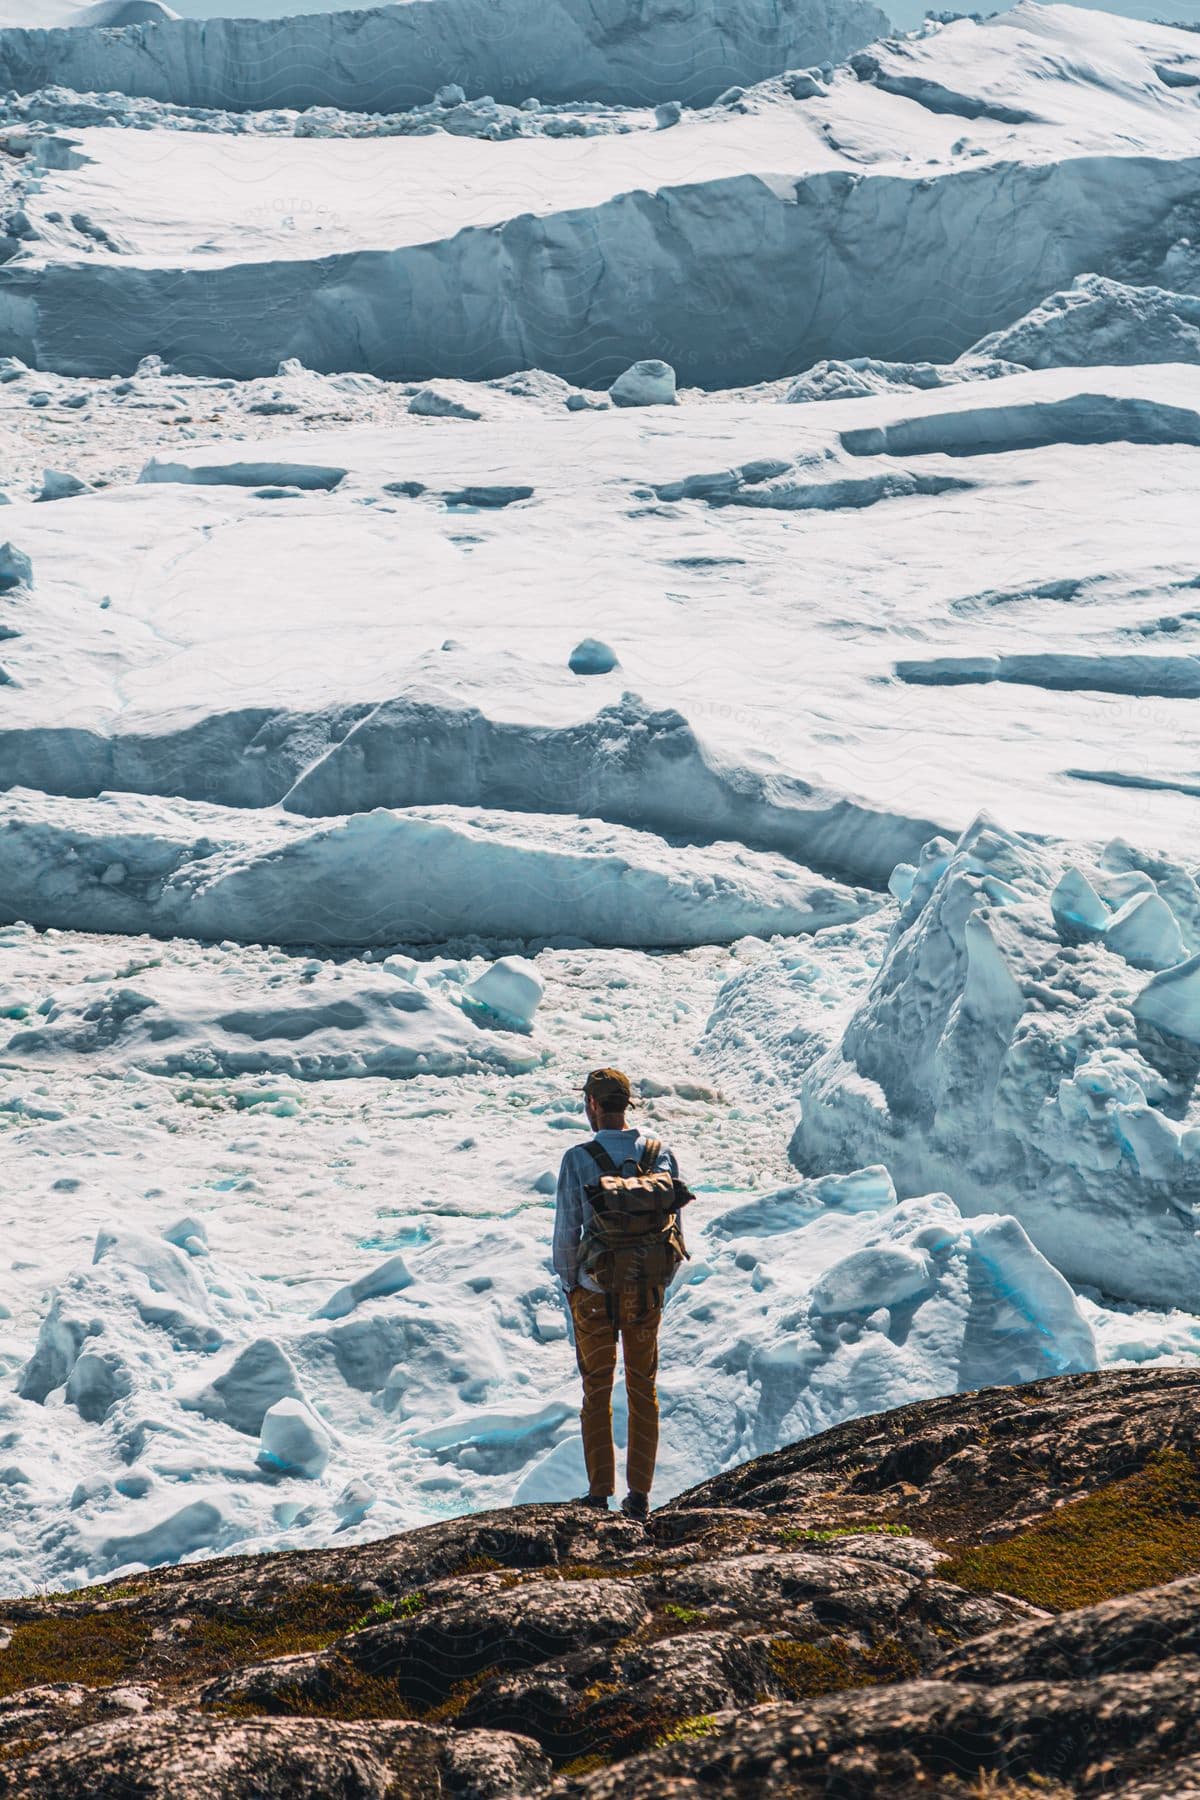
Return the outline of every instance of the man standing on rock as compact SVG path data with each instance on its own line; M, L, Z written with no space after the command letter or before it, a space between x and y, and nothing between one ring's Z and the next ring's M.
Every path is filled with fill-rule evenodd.
M674 1153L625 1123L632 1100L629 1079L617 1069L603 1067L588 1074L584 1090L586 1115L595 1135L590 1142L573 1146L564 1154L558 1178L553 1260L572 1314L578 1364L583 1383L582 1434L589 1488L585 1503L605 1511L616 1484L611 1402L618 1338L622 1344L628 1409L627 1494L620 1509L632 1519L646 1519L657 1453L659 1420L656 1384L659 1333L665 1290L687 1254L680 1229L679 1209L693 1197L680 1179Z

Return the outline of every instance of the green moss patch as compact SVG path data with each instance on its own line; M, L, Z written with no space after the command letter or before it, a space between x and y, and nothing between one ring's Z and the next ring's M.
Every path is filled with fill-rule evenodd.
M398 1600L380 1600L366 1613L356 1620L350 1629L355 1632L399 1618L412 1618L425 1609L428 1603L424 1592L416 1592L404 1596Z
M655 1742L655 1747L660 1748L674 1743L685 1742L711 1735L716 1729L716 1721L712 1715L692 1715L682 1718L659 1735Z
M118 1610L67 1618L51 1616L12 1625L10 1643L0 1655L0 1697L48 1683L76 1683L91 1687L110 1685L129 1677L141 1664L151 1637L151 1623L126 1611Z
M885 1684L915 1678L919 1673L919 1663L914 1653L894 1639L888 1638L861 1650L836 1637L820 1645L780 1637L772 1642L768 1658L773 1674L789 1699L807 1699L850 1688Z
M249 1664L323 1648L348 1631L361 1613L361 1596L352 1588L334 1584L309 1584L258 1603L227 1608L217 1613L191 1618L188 1628L171 1636L170 1619L135 1611L127 1604L84 1611L82 1600L69 1610L11 1624L12 1642L0 1656L0 1696L49 1682L70 1682L98 1688L143 1674L169 1683L194 1682ZM164 1628L161 1643L154 1635Z
M666 1604L663 1610L666 1617L685 1628L706 1622L706 1616L702 1611L672 1602Z
M939 1576L975 1592L1005 1592L1057 1613L1145 1589L1200 1570L1200 1469L1190 1456L1172 1448L1153 1457L1141 1471L1058 1508L1026 1529L998 1542L957 1550L938 1569Z
M65 1598L82 1603L93 1603L100 1601L107 1603L140 1598L152 1591L148 1582L136 1581L126 1581L107 1584L97 1588L87 1587L75 1590Z
M780 1529L777 1535L781 1544L814 1543L830 1542L847 1537L863 1535L884 1535L898 1537L908 1537L912 1535L911 1528L906 1525L895 1523L864 1522L824 1528L787 1527Z

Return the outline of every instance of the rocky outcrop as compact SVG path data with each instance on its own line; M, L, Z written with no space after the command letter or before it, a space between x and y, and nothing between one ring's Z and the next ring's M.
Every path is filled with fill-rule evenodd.
M765 1796L1121 1796L1127 1800L1192 1791L1200 1698L1200 1465L1194 1447L1200 1372L1156 1369L1077 1376L927 1402L849 1424L714 1478L652 1515L647 1526L572 1505L534 1505L442 1523L373 1544L165 1569L73 1595L0 1603L0 1797L121 1796L121 1800L217 1800L226 1796L557 1796L599 1800L634 1794L681 1800Z
M311 1719L235 1720L197 1716L184 1709L162 1710L125 1729L101 1727L82 1730L22 1762L23 1790L57 1800L137 1800L172 1793L200 1800L223 1800L232 1795L287 1795L289 1800L393 1800L397 1794L475 1800L539 1791L549 1784L549 1764L529 1740L450 1731L408 1722L332 1722Z

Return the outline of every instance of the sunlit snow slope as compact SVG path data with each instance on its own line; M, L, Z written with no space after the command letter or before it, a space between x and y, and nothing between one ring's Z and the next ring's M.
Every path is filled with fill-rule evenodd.
M170 20L179 16L161 0L89 0L34 0L0 0L0 28L16 27L31 28L111 28Z
M580 1137L583 1071L614 1062L633 1074L640 1122L673 1143L698 1195L662 1338L663 1494L834 1421L919 1396L1097 1366L1198 1356L1200 1073L1200 514L1200 40L1190 33L1051 5L867 44L882 21L870 6L424 3L300 22L0 32L0 1590L66 1586L169 1559L373 1534L471 1507L581 1491L576 1376L549 1250L558 1157ZM607 393L627 363L660 366Z

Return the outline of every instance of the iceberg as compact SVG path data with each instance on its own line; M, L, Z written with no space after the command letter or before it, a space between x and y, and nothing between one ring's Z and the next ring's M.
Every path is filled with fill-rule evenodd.
M80 18L68 39L54 31L10 29L0 32L0 87L24 91L57 83L81 91L144 95L194 106L251 109L339 106L374 111L397 110L429 98L452 78L466 92L519 103L534 94L546 102L580 97L642 106L673 97L695 105L711 101L734 82L753 82L782 68L840 59L888 28L885 14L866 0L779 0L766 18L753 0L691 0L683 8L666 0L557 1L548 11L513 0L415 0L358 11L335 11L276 19L163 20L162 9L133 0L104 0L111 17Z
M1200 1101L1194 1088L1196 967L1200 966L1194 872L1165 858L1143 857L1148 892L1109 912L1107 925L1082 937L1061 903L1067 874L1061 850L1033 843L984 816L928 866L900 911L874 978L832 1044L814 1059L799 1083L801 1117L792 1139L791 1158L804 1171L857 1166L865 1152L887 1166L901 1194L923 1192L938 1181L968 1216L1003 1204L1063 1275L1125 1300L1187 1307L1199 1273L1195 1160L1200 1147ZM1094 895L1127 862L1129 847L1118 843L1101 852L1091 869L1074 864L1073 889L1085 881ZM1177 964L1146 977L1167 953Z

